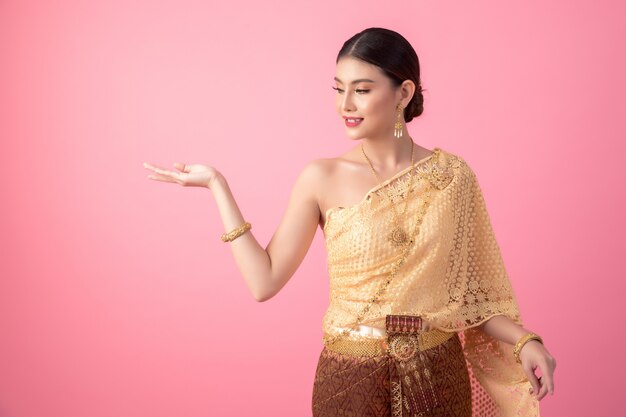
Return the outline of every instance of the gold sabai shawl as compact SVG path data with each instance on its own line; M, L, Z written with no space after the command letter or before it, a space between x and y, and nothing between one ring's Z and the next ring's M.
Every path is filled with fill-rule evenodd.
M433 153L369 190L360 203L347 207L334 207L327 210L324 231L330 281L330 303L323 319L324 340L352 328L347 337L354 339L365 337L356 330L358 324L384 329L386 314L420 315L433 328L448 332L458 332L462 343L472 387L473 415L481 417L500 416L539 416L539 402L528 392L531 385L521 367L513 358L513 346L487 335L478 325L495 315L506 315L518 324L523 325L519 309L490 221L484 198L475 174L463 158L436 147ZM392 265L401 255L401 249L390 242L389 237L394 225L392 210L396 210L399 221L412 233L418 229L406 261L360 323L356 323L357 317L387 278ZM405 199L411 180L414 175L413 189ZM407 205L403 216L405 200Z

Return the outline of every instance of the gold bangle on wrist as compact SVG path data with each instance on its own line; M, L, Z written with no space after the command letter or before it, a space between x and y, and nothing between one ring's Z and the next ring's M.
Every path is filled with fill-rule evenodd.
M521 360L519 356L521 350L526 343L531 340L537 340L541 343L543 344L543 341L541 337L535 333L532 333L532 332L525 335L519 339L514 348L513 353L516 360L516 362L521 364Z
M245 222L240 226L227 233L222 234L220 239L224 242L228 242L232 241L247 231L251 229L251 225L249 222Z

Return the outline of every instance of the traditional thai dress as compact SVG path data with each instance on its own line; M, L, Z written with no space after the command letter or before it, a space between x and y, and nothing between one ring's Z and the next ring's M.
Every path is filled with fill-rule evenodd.
M360 202L348 207L335 207L327 209L324 233L330 282L329 306L323 318L324 344L315 374L312 407L314 417L347 416L411 416L406 396L432 395L438 399L438 405L423 416L473 416L480 417L539 416L539 402L529 391L531 385L521 367L514 359L513 346L487 335L479 325L495 315L504 315L523 326L519 308L490 221L484 198L475 174L464 158L435 147L432 153L369 190ZM411 382L395 376L385 333L375 329L385 329L387 315L409 315L421 317L431 327L420 336L419 350L429 369L422 373L416 372ZM393 209L412 240L403 263L398 263L403 249L395 243L390 233L395 228Z

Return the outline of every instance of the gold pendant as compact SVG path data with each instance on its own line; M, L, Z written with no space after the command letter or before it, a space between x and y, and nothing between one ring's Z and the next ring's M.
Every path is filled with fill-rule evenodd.
M397 246L399 246L407 244L408 240L408 235L405 230L400 227L395 227L397 228L394 228L390 235L390 239L391 243Z
M418 341L416 335L399 333L389 337L389 347L388 354L402 362L405 362L414 357L418 352Z

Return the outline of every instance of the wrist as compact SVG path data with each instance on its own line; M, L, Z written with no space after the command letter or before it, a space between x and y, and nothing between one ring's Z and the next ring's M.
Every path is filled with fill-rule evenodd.
M536 341L542 344L544 343L541 337L535 333L529 332L520 338L515 345L513 350L513 354L515 358L517 363L521 363L520 354L525 345L533 341Z
M225 188L228 186L227 182L225 178L221 173L218 173L210 179L208 185L207 183L207 188L211 190L214 190L218 188Z

